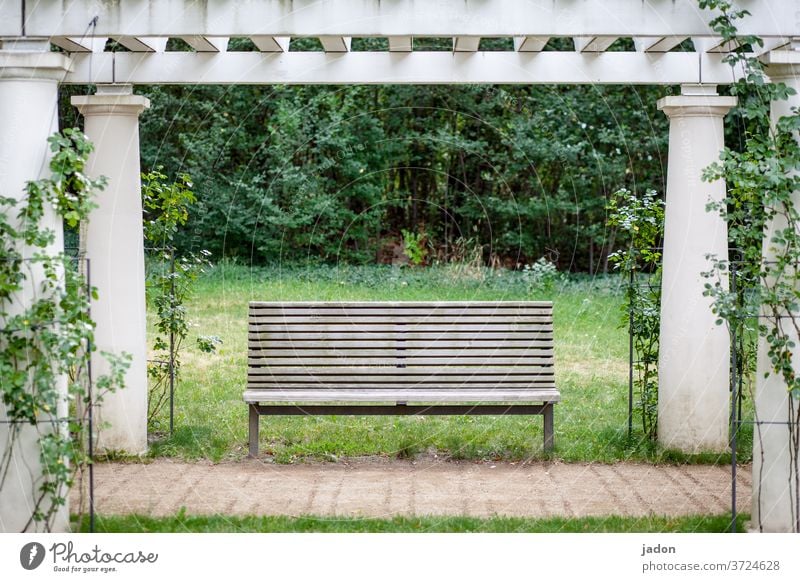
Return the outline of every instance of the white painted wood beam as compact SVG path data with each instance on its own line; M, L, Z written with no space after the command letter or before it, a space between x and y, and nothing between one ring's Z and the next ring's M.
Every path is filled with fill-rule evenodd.
M692 40L695 46L696 52L721 53L727 53L737 48L737 43L734 41L724 41L719 37L694 37ZM779 48L788 44L789 38L773 37L763 38L764 44L762 47L751 47L755 49L754 54L758 56L772 50Z
M667 52L678 46L689 37L683 36L668 36L666 37L634 37L633 40L637 51L644 52L651 52L656 53Z
M413 45L413 40L411 36L388 36L389 48L390 52L411 52Z
M604 52L616 41L618 37L611 37L587 36L585 37L575 37L573 41L577 52L585 53Z
M164 36L249 37L257 35L301 37L316 37L321 34L348 37L426 36L433 37L477 36L488 37L541 36L635 36L652 37L713 35L708 23L715 15L713 11L699 9L696 0L550 0L533 2L529 0L483 0L466 2L462 0L411 1L405 0L297 0L291 1L263 0L132 0L116 1L80 0L27 0L24 31L28 36L51 37L81 37L93 16L100 16L94 34L101 36ZM738 0L737 6L749 10L751 15L737 23L741 35L800 37L800 22L795 1ZM0 3L0 30L3 34L21 35L20 0L5 0Z
M19 0L0 0L0 37L23 36L22 24L23 20L23 3Z
M83 52L98 53L103 51L108 38L104 37L85 37L81 38L75 37L55 37L50 39L51 43L71 53L76 52Z
M257 35L249 37L251 40L258 49L262 52L285 52L289 51L290 37L278 37Z
M539 52L543 50L549 40L550 37L544 36L527 36L523 37L514 37L514 47L516 51L523 52Z
M721 53L727 53L736 48L736 41L725 41L720 37L693 37L692 39L696 52Z
M454 37L453 46L454 52L476 52L479 47L481 37L477 36L472 36L466 37L462 36Z
M560 52L523 53L509 51L480 53L482 58L476 59L474 54L439 51L402 53L357 51L342 54L333 60L324 52L257 53L253 52L203 53L183 52L147 53L98 53L91 55L78 53L73 56L73 71L65 79L65 83L197 84L477 84L481 83L534 84L652 84L661 85L700 84L728 84L732 81L731 70L720 54L617 52L592 53Z
M326 35L318 37L326 53L332 52L335 53L345 53L350 51L352 37L348 37L330 36Z
M764 39L764 43L762 47L756 46L752 47L756 56L761 56L771 51L776 50L788 49L791 43L791 39L785 38L774 37L770 38Z
M207 37L199 35L180 36L180 38L197 52L206 52L211 53L226 52L229 39L228 37Z
M135 52L165 52L166 46L168 39L167 37L130 37L120 36L113 39L129 50Z

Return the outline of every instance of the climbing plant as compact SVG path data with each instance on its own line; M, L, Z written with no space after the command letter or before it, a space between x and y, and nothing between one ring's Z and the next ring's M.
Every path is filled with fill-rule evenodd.
M105 178L91 179L83 172L93 144L78 129L66 129L48 138L52 155L49 165L51 177L28 182L22 200L0 197L0 383L6 423L5 439L0 462L0 494L7 487L18 487L8 479L13 465L18 469L25 464L13 463L23 440L23 431L34 430L37 437L42 476L32 479L33 509L23 531L33 526L49 531L76 476L91 460L85 446L91 402L97 403L108 393L122 386L130 356L101 353L110 363L110 374L95 378L91 400L88 370L90 357L95 348L93 340L94 324L89 315L90 295L97 298L97 290L89 287L82 273L58 246L57 232L44 225L51 207L67 227L75 228L85 221L94 205L93 196L107 184Z
M147 275L148 301L155 309L157 334L154 341L155 356L148 362L148 375L150 379L148 406L148 422L153 424L169 399L170 377L174 380L178 377L181 365L181 352L190 327L185 304L191 294L193 285L206 266L210 265L208 251L175 253L174 238L179 229L187 223L191 205L196 202L191 179L187 174L180 174L171 183L158 167L151 172L142 174L142 188L144 219L144 238L151 251L151 259ZM197 347L201 352L212 353L221 340L215 336L198 336Z
M625 188L614 193L608 205L608 225L627 239L627 247L611 254L608 260L622 276L625 282L625 299L621 307L621 326L630 330L634 349L632 366L634 371L633 386L636 397L635 411L639 414L643 433L651 442L657 439L658 401L658 360L660 325L660 310L662 255L660 248L663 236L664 214L664 203L654 190L647 190L640 197Z
M770 125L770 105L772 101L785 100L796 91L782 83L771 82L766 76L763 63L753 56L752 48L764 45L759 37L738 34L737 23L750 13L735 8L729 0L699 0L700 7L718 11L718 16L711 21L712 28L735 48L724 59L733 68L738 80L731 87L731 93L739 98L738 113L742 118L744 131L741 151L725 148L718 161L704 171L706 181L726 180L729 189L723 202L709 205L709 210L720 214L728 224L731 243L742 251L745 280L753 283L744 290L731 290L727 284L727 274L731 266L726 258L710 256L711 267L707 273L706 295L711 297L720 322L741 328L748 325L756 331L764 343L772 374L779 376L788 390L787 401L790 475L797 475L800 456L800 378L793 355L800 332L800 216L796 192L800 191L800 145L798 141L800 115L796 108ZM790 477L792 522L794 531L800 531L800 482ZM756 415L756 436L761 440L761 426Z

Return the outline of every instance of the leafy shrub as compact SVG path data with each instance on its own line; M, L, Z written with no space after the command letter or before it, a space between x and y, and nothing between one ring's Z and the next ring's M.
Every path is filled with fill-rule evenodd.
M544 257L542 257L532 264L526 264L523 268L522 273L530 292L543 291L548 292L553 290L554 286L558 279L559 275L556 265Z

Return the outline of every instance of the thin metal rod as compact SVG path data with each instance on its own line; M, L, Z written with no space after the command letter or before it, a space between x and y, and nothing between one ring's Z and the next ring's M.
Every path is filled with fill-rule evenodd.
M172 435L174 430L174 395L175 373L175 340L174 329L175 291L175 257L174 248L170 248L170 315L169 358L170 410L169 414L170 420L170 435Z
M87 370L88 377L87 382L88 424L88 448L89 470L89 529L92 534L95 530L94 489L93 426L93 386L91 361L92 345L91 340L87 344L88 353ZM90 259L86 257L86 285L88 300L88 312L89 318L91 321L91 282Z
M738 426L739 394L738 367L738 335L737 324L730 324L731 341L731 375L730 380L731 384L730 435L731 457L731 520L730 529L731 533L736 533L737 527L737 492L736 488L737 474L737 445L739 425ZM737 274L735 263L731 263L731 290L735 298L737 292L736 281Z
M634 286L634 271L631 269L629 280L629 301L631 302L629 306L629 374L628 397L628 438L632 438L633 410L633 377L634 355L634 339L633 335L634 323L634 310L632 302L632 294Z

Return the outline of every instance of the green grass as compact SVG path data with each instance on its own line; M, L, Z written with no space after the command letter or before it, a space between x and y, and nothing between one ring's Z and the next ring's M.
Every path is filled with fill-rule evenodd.
M463 533L474 532L497 533L574 533L639 532L718 533L730 531L730 515L710 516L693 516L676 518L658 517L631 518L619 517L607 517L572 519L551 518L539 519L497 517L486 519L466 517L399 517L391 519L376 519L264 516L254 517L206 516L188 516L181 513L174 516L159 518L134 515L122 516L97 516L95 531L102 533L215 533L295 533L307 532L330 533ZM75 531L89 532L88 517L73 526ZM737 531L742 532L749 516L740 514L737 519Z
M728 462L729 455L686 455L662 450L641 438L639 432L627 438L627 332L619 327L621 295L616 277L565 279L548 292L531 292L522 273L458 268L399 269L387 267L338 267L253 269L222 263L198 281L196 293L187 306L192 326L177 392L174 436L166 437L167 417L163 413L151 430L157 437L152 443L150 455L215 460L242 458L246 454L247 410L242 398L246 380L247 303L251 300L554 300L556 347L556 378L563 400L555 407L556 457L566 461L613 461L626 459L659 462ZM279 464L308 459L335 460L344 457L371 455L408 458L420 454L437 454L440 458L508 460L545 459L542 447L542 417L264 417L261 421L261 451ZM195 335L217 335L224 341L215 355L202 354L193 347ZM740 442L740 459L749 458L752 429L746 429ZM150 312L151 338L153 317Z

